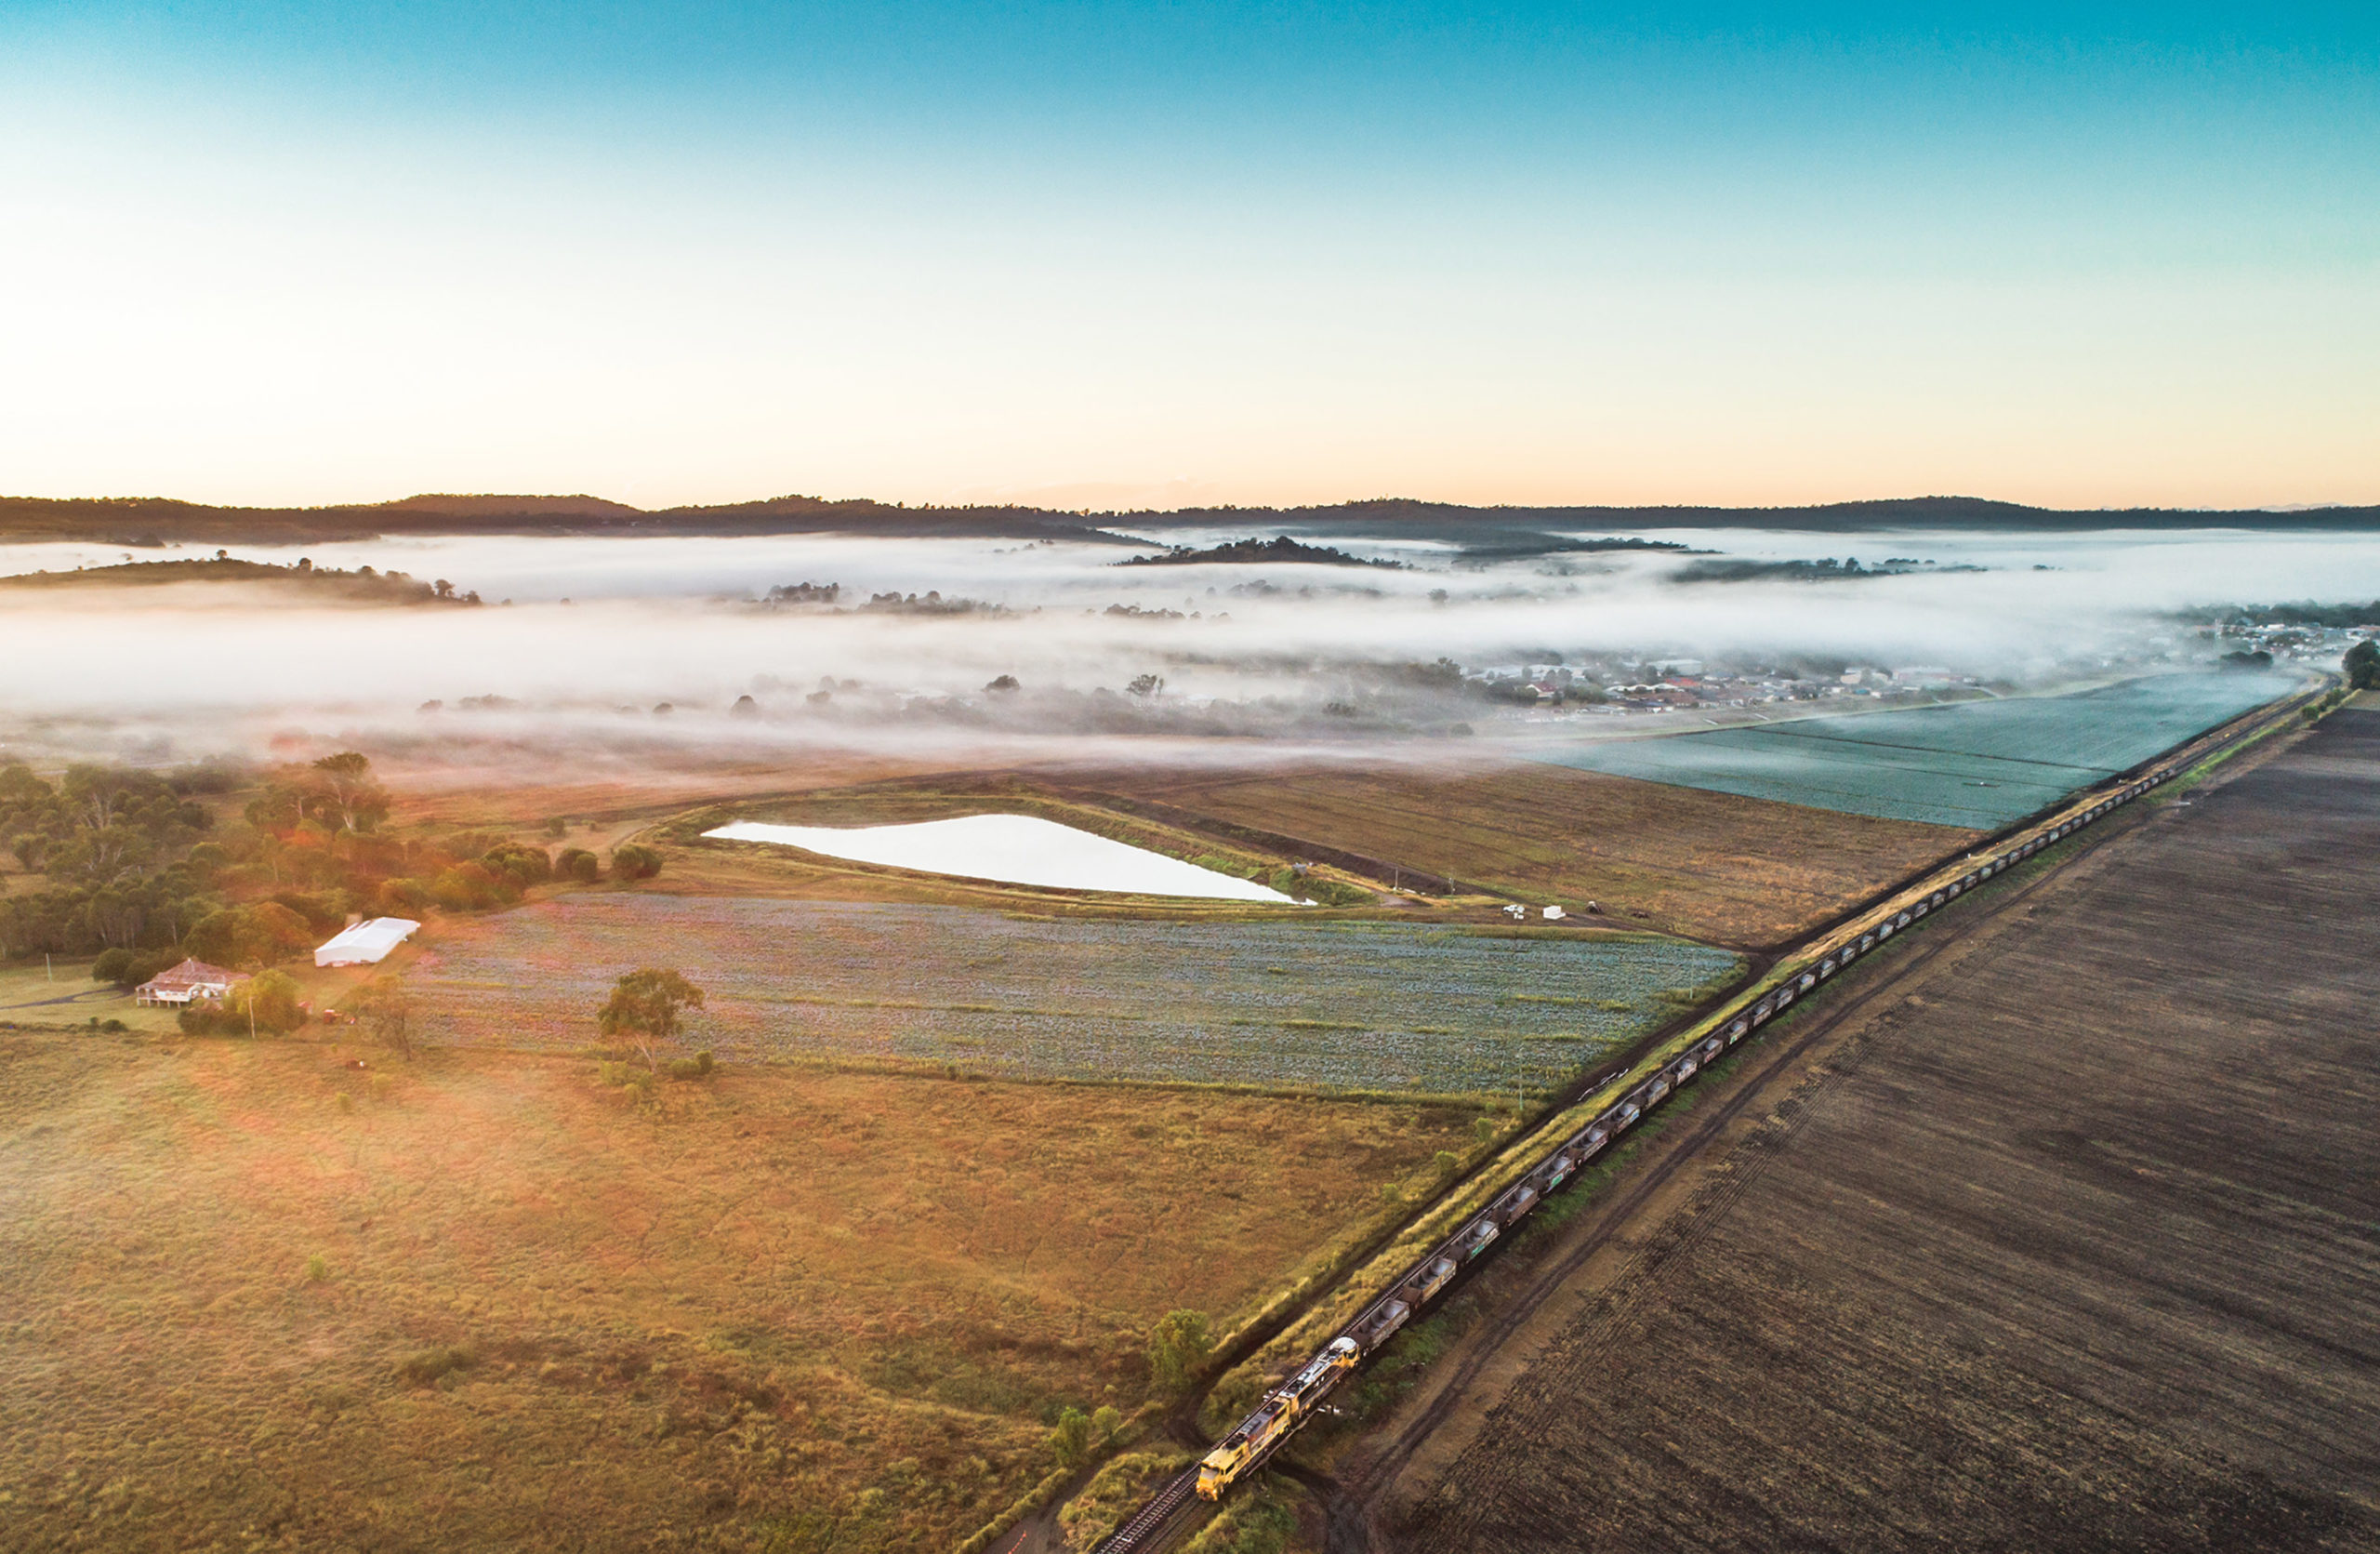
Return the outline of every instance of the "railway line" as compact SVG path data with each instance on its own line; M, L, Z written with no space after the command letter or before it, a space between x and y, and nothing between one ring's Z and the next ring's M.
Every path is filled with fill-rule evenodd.
M1098 1546L1097 1554L1147 1554L1165 1546L1192 1506L1223 1499L1233 1486L1261 1470L1319 1410L1329 1396L1420 1312L1440 1298L1536 1207L1727 1053L1861 957L1975 889L2223 752L2268 731L2321 693L2320 684L2193 738L2153 760L2079 793L1964 855L1854 910L1776 959L1761 976L1673 1034L1659 1038L1617 1073L1591 1081L1583 1099L1541 1120L1527 1137L1556 1141L1488 1178L1496 1184L1453 1230L1387 1282L1283 1382L1267 1392L1199 1464L1170 1480ZM1771 1063L1788 1063L1816 1033L1806 1031ZM1570 1270L1567 1260L1541 1277L1557 1281ZM1631 1193L1650 1192L1658 1181L1632 1185ZM1478 1191L1476 1177L1452 1193ZM1706 1132L1725 1123L1725 1115L1705 1122Z

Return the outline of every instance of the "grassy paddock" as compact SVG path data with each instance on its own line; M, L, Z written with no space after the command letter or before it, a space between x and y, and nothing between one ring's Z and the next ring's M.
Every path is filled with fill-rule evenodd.
M348 1050L298 1043L0 1033L0 1126L12 1166L0 1184L0 1237L16 1313L0 1330L0 1547L203 1547L948 1549L1051 1473L1047 1427L1061 1405L1135 1407L1146 1392L1144 1334L1169 1308L1207 1309L1223 1328L1382 1213L1382 1189L1430 1173L1435 1151L1472 1147L1465 1109L763 1069L658 1086L656 1106L600 1083L586 1058L446 1051L358 1072Z

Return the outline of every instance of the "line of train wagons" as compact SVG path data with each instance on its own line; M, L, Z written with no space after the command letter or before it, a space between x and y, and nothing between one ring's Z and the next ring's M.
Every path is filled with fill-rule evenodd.
M1309 1417L1335 1387L1450 1283L1458 1274L1617 1138L1733 1046L1844 966L1936 909L2166 780L2175 768L2168 766L2112 791L2053 827L2044 829L1924 897L1847 930L1809 966L1759 998L1725 1026L1668 1062L1549 1153L1535 1167L1404 1274L1294 1375L1266 1395L1201 1462L1196 1489L1202 1497L1218 1501L1234 1482L1256 1470Z

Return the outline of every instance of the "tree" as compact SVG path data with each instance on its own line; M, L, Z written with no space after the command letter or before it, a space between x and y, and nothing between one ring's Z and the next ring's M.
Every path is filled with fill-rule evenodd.
M1163 678L1153 673L1144 673L1135 677L1126 687L1129 694L1141 698L1152 698L1161 694L1165 682Z
M1049 1438L1054 1457L1062 1467L1072 1467L1081 1461L1089 1447L1091 1428L1091 1419L1077 1407L1069 1405L1063 1408Z
M267 901L249 906L220 909L206 915L190 931L186 940L191 955L218 964L271 963L302 952L311 946L314 936L303 919L280 902Z
M659 873L663 866L663 856L655 849L633 843L627 843L614 848L613 866L615 878L631 881L652 878Z
M555 876L586 883L595 883L600 877L600 860L594 853L585 848L570 847L562 850L554 858Z
M488 870L508 875L523 889L549 881L553 873L552 860L543 849L518 842L507 841L499 843L483 854L480 862Z
M1153 1330L1148 1351L1153 1381L1160 1389L1170 1393L1184 1390L1211 1348L1212 1339L1206 1313L1178 1308L1163 1316Z
M2342 661L2342 668L2351 688L2360 690L2380 685L2380 648L2371 640L2367 639L2357 643L2347 650Z
M233 986L225 1002L225 1014L235 1028L244 1022L251 1035L284 1034L302 1025L307 1016L299 1005L298 983L286 974L268 968Z
M673 1040L681 1033L682 1010L704 1007L704 991L674 969L644 968L619 976L606 1003L598 1013L599 1029L607 1037L628 1035L642 1055L650 1070L654 1068L654 1046Z
M344 751L312 762L329 805L338 813L341 830L350 831L370 830L385 818L390 807L390 799L372 773L368 758L359 752Z
M395 977L382 975L364 985L350 1002L350 1009L363 1021L378 1045L398 1053L408 1063L413 1058L409 1024L412 1009L409 996Z

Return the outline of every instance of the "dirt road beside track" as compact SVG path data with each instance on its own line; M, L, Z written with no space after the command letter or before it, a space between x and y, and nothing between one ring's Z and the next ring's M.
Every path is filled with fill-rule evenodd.
M2380 1548L2380 1040L2373 1011L2380 1006L2380 713L2350 710L2255 758L2232 780L2161 805L1994 908L1971 930L1871 964L1840 1009L1746 1055L1733 1115L1689 1113L1678 1134L1714 1129L1692 1163L1565 1227L1577 1271L1550 1290L1514 1281L1513 1308L1444 1368L1456 1390L1425 1389L1340 1461L1333 1550Z

